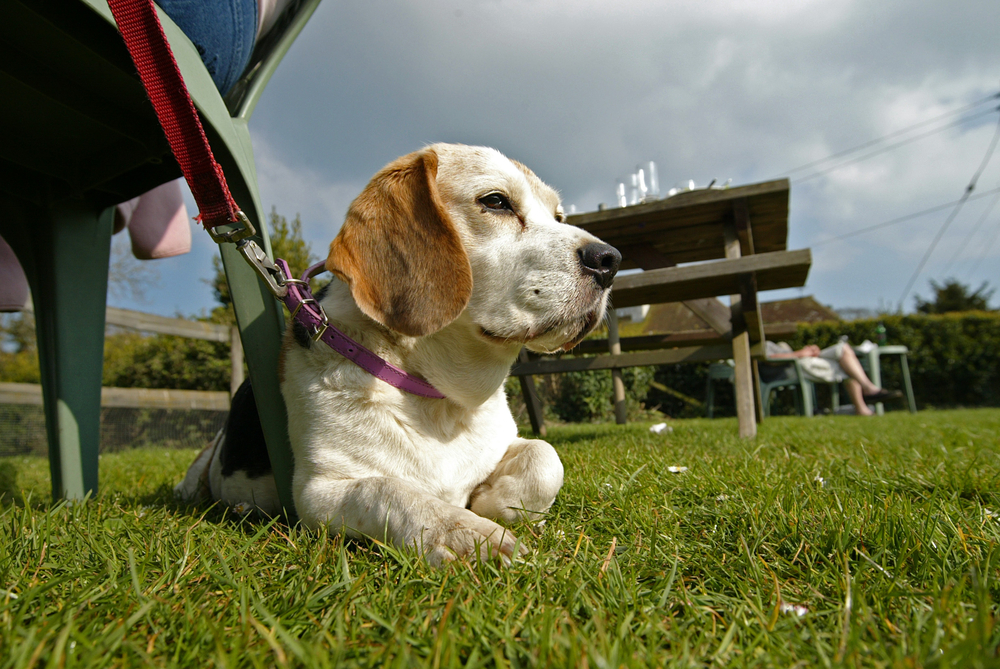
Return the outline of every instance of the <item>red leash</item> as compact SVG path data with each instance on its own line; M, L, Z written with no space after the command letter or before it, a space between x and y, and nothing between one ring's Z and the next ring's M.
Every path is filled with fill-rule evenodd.
M221 167L215 159L194 105L156 13L152 0L107 0L110 8L175 157L183 173L199 209L199 218L216 242L235 242L243 256L276 297L282 298L287 292L281 273L257 244L251 238L257 232L232 197ZM214 227L236 225L236 228L216 233Z
M230 193L222 168L216 161L191 98L157 16L152 0L108 0L113 15L176 158L183 172L198 206L201 220L216 242L234 242L246 260L266 283L273 294L285 302L293 318L305 327L314 340L322 341L366 371L389 384L406 392L428 398L443 399L444 395L427 382L392 365L339 330L328 321L326 313L309 291L308 277L320 270L322 264L311 267L299 281L293 278L286 263L279 259L277 267L251 238L255 230ZM216 226L238 225L236 229L220 233L213 230Z
M198 206L202 223L208 228L237 221L239 208L230 192L221 167L215 160L203 128L157 16L152 0L107 0L148 95Z

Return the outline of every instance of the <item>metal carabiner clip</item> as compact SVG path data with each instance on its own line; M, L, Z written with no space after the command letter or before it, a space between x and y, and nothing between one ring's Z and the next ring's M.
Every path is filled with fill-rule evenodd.
M237 248L251 267L267 285L270 292L277 298L284 298L288 291L283 274L254 240L249 238L237 241Z
M256 234L256 230L243 211L237 211L236 220L231 223L207 229L215 243L236 243L236 247L253 270L265 283L272 294L279 299L284 298L287 293L286 278L280 270L252 238Z

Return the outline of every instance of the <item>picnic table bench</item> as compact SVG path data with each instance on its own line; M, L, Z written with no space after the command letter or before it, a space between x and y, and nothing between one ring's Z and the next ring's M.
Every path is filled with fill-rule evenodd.
M757 292L805 285L811 264L809 249L787 251L789 181L783 179L731 188L694 190L649 203L570 216L566 221L587 230L618 249L622 255L621 270L642 269L637 273L619 273L612 288L611 303L615 308L679 301L710 325L715 335L692 341L679 341L667 335L620 339L615 310L609 308L607 341L603 342L585 341L575 353L591 353L606 345L609 354L590 357L536 357L523 350L511 373L519 377L533 431L544 435L543 411L531 376L572 371L610 369L614 380L616 421L625 423L624 387L620 372L623 367L705 361L732 358L735 363L735 378L740 436L754 437L761 403L755 396L753 357L762 355L764 332ZM729 307L716 298L730 295Z

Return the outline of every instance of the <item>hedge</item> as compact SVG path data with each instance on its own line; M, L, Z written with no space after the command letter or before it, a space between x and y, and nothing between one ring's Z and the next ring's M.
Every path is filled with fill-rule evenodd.
M1000 312L965 312L940 315L885 316L875 319L802 325L788 342L797 349L807 344L830 346L845 334L854 345L866 339L878 341L877 326L884 325L886 343L908 346L909 366L918 408L1000 406ZM108 336L105 351L104 384L109 386L214 390L229 389L229 344L125 333ZM703 415L708 362L624 370L631 417L650 416L652 408L674 418ZM590 422L612 420L610 372L603 371L536 377L549 420ZM0 381L38 382L37 357L33 350L0 354ZM716 382L716 415L734 414L731 384ZM899 365L891 358L882 365L883 385L888 388L902 388ZM511 378L507 387L509 400L520 420L525 420L518 382Z
M136 333L117 333L106 336L102 380L103 386L197 390L229 390L231 367L229 344L161 335L146 336ZM40 375L37 351L31 348L14 353L0 352L0 382L40 383Z

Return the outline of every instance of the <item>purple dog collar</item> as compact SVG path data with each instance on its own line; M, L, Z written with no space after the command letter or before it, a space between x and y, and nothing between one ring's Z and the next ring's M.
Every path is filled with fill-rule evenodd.
M325 312L310 292L309 279L323 270L324 263L320 262L306 270L300 279L293 279L286 261L277 258L275 264L283 274L288 290L283 300L293 319L305 327L313 341L323 341L335 351L353 362L372 375L403 391L423 397L444 400L444 395L430 384L394 366L346 335L330 323Z

